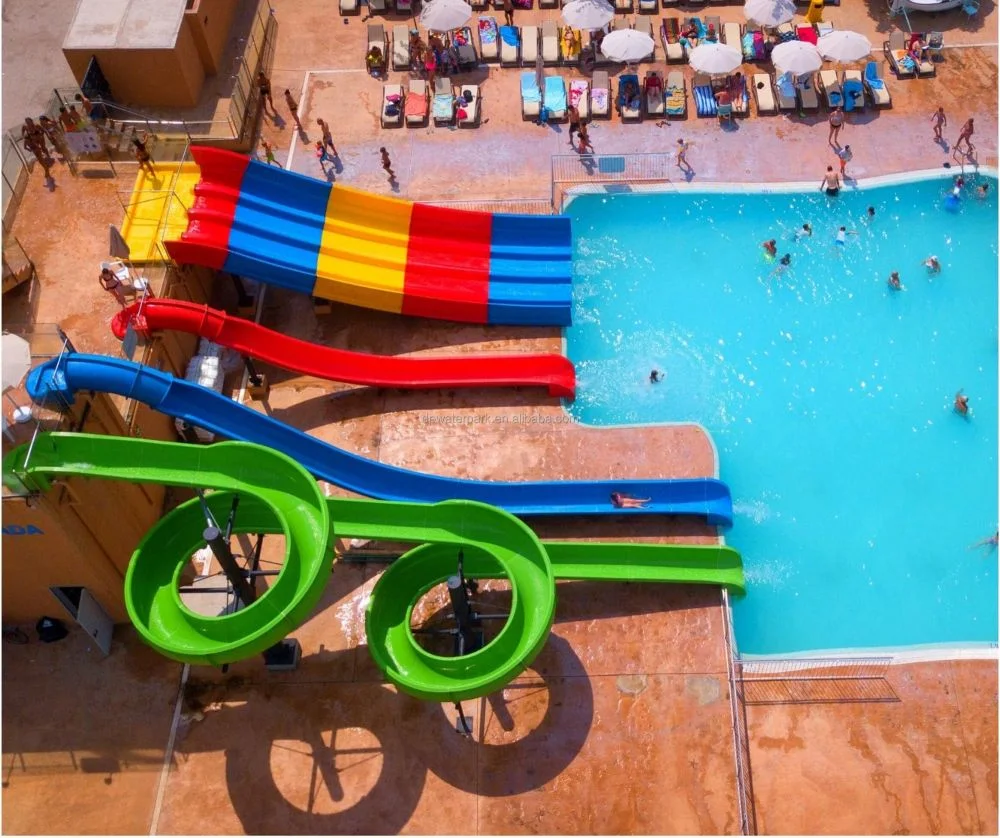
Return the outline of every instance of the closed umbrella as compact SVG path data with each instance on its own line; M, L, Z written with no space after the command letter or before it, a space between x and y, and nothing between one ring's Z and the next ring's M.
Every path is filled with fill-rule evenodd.
M795 0L746 0L744 7L744 14L749 21L760 26L775 27L792 20L796 12Z
M614 7L604 0L572 0L562 8L562 18L564 22L575 28L583 30L593 30L602 28L614 18Z
M689 62L694 71L712 75L729 74L743 63L742 51L732 46L718 43L703 43L694 48L689 55Z
M872 48L871 42L862 34L847 30L836 30L818 38L817 48L821 56L826 59L837 62L856 62L866 58L870 55Z
M2 356L2 389L4 393L18 386L31 366L31 353L29 344L24 338L11 334L3 334L0 346L0 356ZM32 419L31 406L18 406L9 395L8 398L15 407L12 414L15 421L20 423Z
M616 62L633 63L641 61L652 53L654 49L653 39L647 34L630 29L616 30L606 35L601 43L601 52L609 59Z
M420 22L430 31L445 32L462 27L468 22L472 15L472 8L463 0L431 0L423 9L420 16Z
M787 41L774 47L771 56L772 62L779 73L789 73L795 76L799 76L817 71L822 65L823 61L816 47L811 44L801 41Z

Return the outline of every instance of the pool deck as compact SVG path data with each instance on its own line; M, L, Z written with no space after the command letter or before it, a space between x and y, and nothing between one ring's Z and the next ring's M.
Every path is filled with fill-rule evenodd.
M221 672L193 667L179 708L177 698L182 668L145 647L128 627L118 629L112 656L103 660L79 631L62 643L3 647L3 830L9 833L462 833L739 833L739 820L722 610L718 590L688 586L562 583L552 637L531 669L494 699L467 703L474 743L454 733L455 710L407 698L383 683L363 644L363 604L378 568L340 564L314 617L296 632L305 656L297 672L274 675L252 660ZM887 680L898 701L749 706L747 712L757 827L762 834L997 833L997 661L954 660L892 666ZM495 479L713 475L714 451L700 430L688 427L590 429L568 423L560 406L540 389L408 393L358 388L267 370L273 386L268 407L280 419L362 455L428 472ZM321 115L331 123L344 167L337 181L389 194L372 135L393 154L403 196L423 200L548 199L551 155L568 151L564 126L544 128L520 121L516 69L478 71L486 123L474 130L377 128L380 84L359 70L366 33L362 16L343 24L328 0L275 0L280 27L273 79L279 113L284 86L294 90L307 126ZM3 322L60 322L81 352L118 352L107 324L116 304L96 285L97 265L106 258L107 224L122 221L116 191L130 188L131 168L118 180L74 179L57 166L54 191L33 175L13 232L37 264L40 283L5 296ZM997 10L984 3L985 16L967 24L962 13L910 16L916 28L942 29L949 47L935 79L888 80L896 106L849 123L842 136L855 153L850 171L862 177L959 163L931 139L929 116L940 100L949 111L951 141L968 115L976 115L978 163L995 165L997 152ZM599 154L669 150L681 136L691 140L695 181L817 180L834 160L821 116L748 118L730 132L692 115L684 123L593 123L590 136ZM502 329L418 321L345 308L317 317L306 298L268 289L262 323L317 342L369 352L437 354L561 350L558 330ZM715 532L688 520L545 521L537 528L545 537L707 542ZM837 27L863 30L879 48L888 24L865 4L844 4L825 13ZM295 170L319 175L314 154L283 125L267 118L264 131ZM450 424L449 416L507 417L484 424ZM739 5L709 7L724 20L742 20ZM517 12L518 24L556 17L557 12ZM532 425L512 421L521 414L544 418ZM220 286L218 304L230 303L230 289Z

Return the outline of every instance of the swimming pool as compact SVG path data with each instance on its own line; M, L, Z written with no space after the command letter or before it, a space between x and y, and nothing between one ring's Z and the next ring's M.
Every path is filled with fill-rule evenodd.
M744 554L748 596L732 605L740 652L760 655L856 649L995 644L997 636L997 553L970 545L994 533L997 525L997 179L989 177L990 197L981 201L968 186L957 212L943 207L952 182L936 178L848 191L833 200L815 190L774 194L688 191L653 194L582 195L569 204L575 238L574 325L566 331L567 350L578 369L578 397L569 409L577 420L594 425L697 421L709 431L719 451L720 477L732 487L736 521L725 540ZM792 260L785 273L764 258L760 242L773 237ZM953 398L960 387L970 396L970 419L954 413ZM941 274L930 275L921 263L932 253L942 262ZM904 290L890 290L886 277L898 269ZM807 221L814 235L796 240L793 234ZM834 244L841 225L849 231L845 247ZM662 384L648 382L652 367L665 373Z

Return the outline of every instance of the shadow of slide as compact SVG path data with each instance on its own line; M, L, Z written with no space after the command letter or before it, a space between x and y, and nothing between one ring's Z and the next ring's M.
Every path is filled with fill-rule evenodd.
M234 811L246 834L392 834L407 828L424 794L428 770L459 790L484 796L503 796L535 790L562 773L583 747L593 722L593 695L582 664L566 642L551 636L540 657L557 658L559 674L531 677L506 688L507 695L534 694L548 698L542 719L516 741L476 742L457 734L450 714L437 705L403 695L382 684L354 682L277 685L248 689L242 684L224 697L230 704L208 714L206 720L181 741L178 753L225 751L227 791ZM513 729L496 738L506 740L517 736L518 713L515 706ZM467 709L503 699L498 696L464 704ZM322 652L328 661L357 651Z

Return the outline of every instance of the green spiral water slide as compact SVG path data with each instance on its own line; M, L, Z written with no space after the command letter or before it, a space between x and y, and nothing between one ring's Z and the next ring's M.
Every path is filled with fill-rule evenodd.
M365 617L368 649L388 679L406 692L431 701L459 701L486 695L503 686L528 666L545 642L554 617L556 579L681 582L723 585L742 593L744 584L739 553L725 546L645 545L540 541L529 527L505 511L473 501L448 501L432 504L326 498L305 468L280 452L250 443L225 442L207 446L71 433L48 433L37 436L27 464L28 445L14 450L4 460L3 476L44 492L54 479L76 476L207 488L206 502L217 520L226 520L234 494L241 497L235 532L284 534L286 551L282 571L258 600L233 614L213 617L196 614L182 603L179 592L181 574L194 551L204 546L205 514L197 498L178 506L151 528L135 550L125 577L125 601L131 620L147 642L168 657L187 663L221 665L262 652L289 634L307 618L319 600L332 567L334 537L378 539L421 544L388 567L373 590ZM478 651L462 657L438 657L418 645L409 629L413 606L426 591L455 573L458 547L464 551L466 574L472 578L508 578L512 591L509 618L494 640Z

